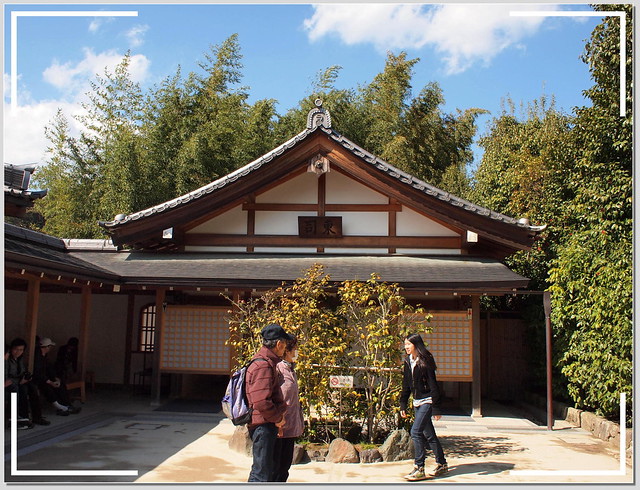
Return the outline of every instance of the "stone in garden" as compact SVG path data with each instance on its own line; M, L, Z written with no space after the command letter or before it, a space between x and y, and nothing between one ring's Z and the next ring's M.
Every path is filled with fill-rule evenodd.
M339 463L357 463L360 461L358 453L353 444L341 438L335 438L329 446L329 450L326 457L326 462Z
M324 462L326 458L328 451L328 446L310 444L306 446L306 451L308 458L312 461Z
M294 447L292 464L297 464L304 463L308 462L310 458L308 456L307 452L303 446L299 444L295 444Z
M382 455L380 454L379 450L374 448L375 449L364 449L359 452L360 462L363 463L374 463L383 461Z
M400 461L409 459L413 459L413 442L408 431L404 429L399 429L391 432L383 444L379 449L380 454L385 462L396 461Z
M249 435L248 429L246 425L240 425L242 426L237 426L228 443L229 448L240 453L250 456L252 456L252 441Z

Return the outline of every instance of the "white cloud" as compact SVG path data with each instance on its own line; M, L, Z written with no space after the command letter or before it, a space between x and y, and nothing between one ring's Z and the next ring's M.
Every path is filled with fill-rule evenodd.
M3 153L4 162L16 164L42 162L46 161L46 149L48 145L45 135L44 129L54 117L58 109L62 110L70 125L70 133L77 137L82 126L72 116L84 113L81 104L86 98L86 93L90 91L90 82L95 79L95 73L104 74L105 68L110 72L114 71L116 65L122 61L123 55L113 51L97 53L85 47L83 59L76 63L54 61L43 73L43 79L61 91L58 100L34 101L25 87L19 85L18 96L19 105L14 108L9 104L10 76L3 73L4 89ZM132 80L142 82L149 76L150 60L143 55L133 55L131 59L130 71Z
M44 128L54 117L58 109L62 109L69 122L70 132L74 135L79 134L79 125L70 115L79 114L82 110L76 102L46 101L45 102L33 103L12 108L6 102L3 111L4 120L3 125L3 162L15 164L38 163L44 163L46 156L46 149L49 144L45 136Z
M84 48L84 58L77 63L67 62L62 64L56 60L42 73L45 81L62 91L67 96L88 90L90 80L94 79L96 74L104 75L105 70L113 72L115 68L123 59L123 55L113 50L96 54L89 48ZM131 55L130 71L131 79L136 82L143 82L149 74L150 60L141 54Z
M522 40L536 32L544 21L544 17L510 17L509 12L515 10L553 10L558 8L551 5L521 4L451 4L427 6L416 4L322 4L314 6L315 11L312 17L303 21L310 40L315 41L332 34L338 36L345 44L370 43L382 51L398 49L418 49L428 45L440 53L449 74L460 73L478 62L488 63L499 53L509 47L518 46Z
M138 47L144 43L144 35L149 29L149 25L136 25L126 32L125 35L129 41L131 47Z

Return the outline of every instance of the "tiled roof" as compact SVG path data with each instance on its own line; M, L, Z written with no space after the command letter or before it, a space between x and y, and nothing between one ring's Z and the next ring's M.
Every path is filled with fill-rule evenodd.
M71 270L87 276L102 277L125 284L187 286L236 286L247 285L271 287L280 285L282 281L294 281L316 263L323 264L332 281L367 280L374 271L386 282L398 283L407 288L416 287L431 290L469 290L486 291L525 288L530 280L512 271L498 260L468 256L308 255L294 254L170 253L165 254L139 252L115 251L101 240L92 240L79 247L68 248L68 241L5 223L5 264L16 266L20 264L35 264L53 270Z
M528 279L514 272L497 260L465 256L349 256L281 254L235 254L197 253L167 254L136 252L101 253L95 252L72 252L70 255L121 276L124 283L217 286L252 283L263 283L267 285L278 285L283 281L293 281L302 276L304 271L317 263L323 264L332 281L355 280L369 280L371 273L378 273L383 281L400 283L406 287L415 286L447 290L465 288L522 288L527 286Z
M70 269L90 275L97 275L101 277L112 276L111 272L101 268L69 253L63 240L46 234L5 223L4 249L5 255L5 263L30 263L35 261L45 267L52 269Z
M309 122L306 129L273 150L233 172L210 183L196 190L174 199L138 212L127 215L118 215L111 221L99 223L107 228L133 221L165 211L188 203L247 176L308 137L317 131L322 131L334 141L364 161L389 175L405 185L409 185L425 194L447 202L452 206L464 209L479 215L536 232L543 230L547 226L530 226L527 221L523 221L498 213L477 205L440 189L409 174L397 168L365 150L352 141L331 128L329 112L322 109L326 115L325 123L314 126ZM310 113L314 112L319 110L314 108Z

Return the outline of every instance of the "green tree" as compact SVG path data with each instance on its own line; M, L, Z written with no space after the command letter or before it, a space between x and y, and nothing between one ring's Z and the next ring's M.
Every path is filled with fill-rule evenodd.
M356 378L362 390L351 393L348 400L354 411L366 421L368 440L372 444L384 430L392 427L397 417L402 378L401 366L403 357L402 340L410 331L430 332L427 323L431 317L420 308L415 308L407 303L398 284L388 284L380 281L380 277L374 273L368 281L344 281L338 289L339 305L338 312L345 321L350 340L350 348L347 354L349 365L357 366Z
M550 273L554 318L559 340L565 352L562 361L562 369L568 380L569 393L580 408L592 409L605 416L618 418L620 392L627 392L627 400L631 400L633 367L632 278L633 209L632 196L633 171L632 148L632 53L633 9L631 5L596 5L594 9L602 11L623 11L626 15L626 44L622 47L626 52L626 112L620 116L620 17L607 17L595 28L582 58L589 66L595 85L585 92L593 104L576 110L575 128L572 132L573 144L578 150L574 165L567 168L566 184L572 199L567 202L567 226L570 231L562 238Z
M349 337L343 324L339 322L332 307L327 304L327 291L329 284L329 276L325 274L322 266L317 264L308 270L292 284L269 290L260 297L246 300L233 301L234 308L231 312L230 322L231 336L229 341L237 355L237 366L244 365L261 345L260 330L269 323L279 323L288 332L297 336L299 345L299 354L297 364L301 403L307 415L307 421L316 413L328 415L335 411L328 382L329 375L335 374L335 366L340 365L349 344Z

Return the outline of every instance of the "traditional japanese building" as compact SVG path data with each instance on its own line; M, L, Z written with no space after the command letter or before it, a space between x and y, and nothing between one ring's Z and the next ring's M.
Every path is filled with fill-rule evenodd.
M98 383L127 384L151 378L152 396L158 399L163 378L170 379L173 393L196 391L209 380L229 373L232 355L225 343L229 334L226 316L230 305L224 296L245 297L299 278L312 264L321 263L332 281L367 280L375 272L383 281L400 283L407 298L426 307L433 315L434 332L426 337L439 365L439 378L444 382L447 395L469 405L477 416L481 413L480 398L487 381L482 378L482 363L491 339L481 331L480 296L518 293L527 288L528 279L510 270L502 261L509 254L530 248L537 233L545 228L491 211L450 194L401 171L362 148L332 128L330 115L319 100L308 116L307 127L295 137L247 165L199 189L157 206L101 223L111 240L60 239L5 224L5 336L49 336L62 343L70 336L81 336L83 369L93 371Z

